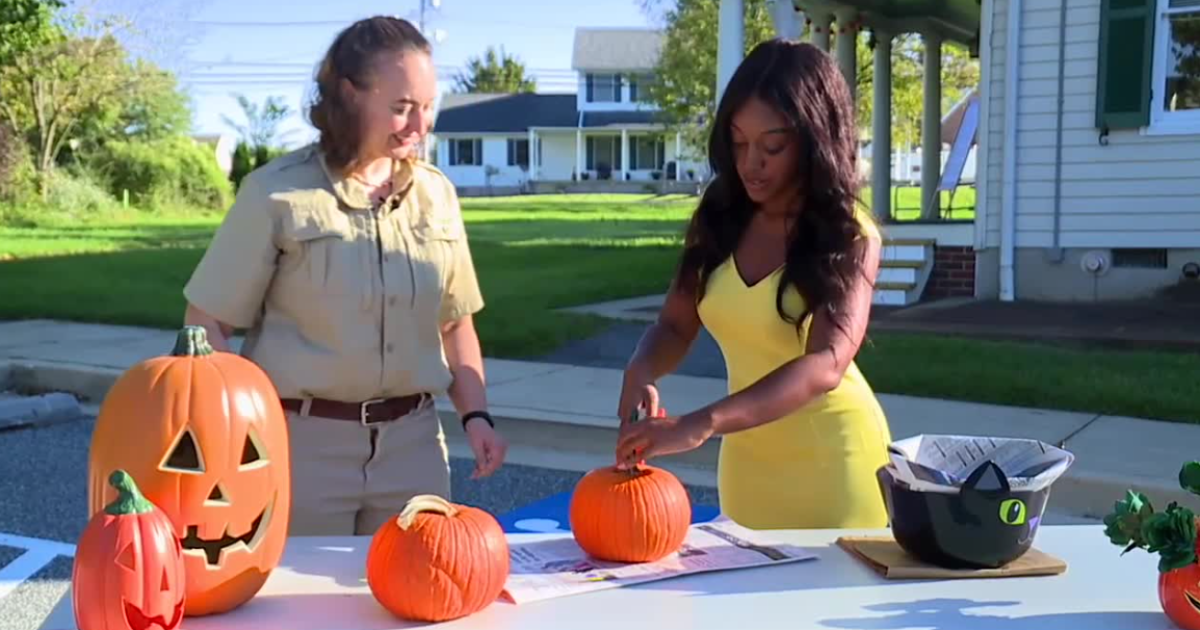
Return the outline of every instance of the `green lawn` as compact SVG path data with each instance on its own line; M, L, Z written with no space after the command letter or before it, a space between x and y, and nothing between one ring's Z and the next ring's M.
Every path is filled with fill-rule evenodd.
M463 200L472 247L488 306L478 319L487 356L517 358L538 356L569 340L591 335L606 325L602 319L553 312L562 307L664 291L676 259L681 230L694 202L685 197L662 198L645 195L549 196ZM1194 374L1200 374L1200 357L1184 354L1074 349L935 336L876 333L860 353L859 363L878 392L1190 421L1200 421L1200 407L1194 397ZM46 219L31 227L0 227L0 265L0 319L42 317L174 328L179 325L184 305L180 292L220 217L127 215L87 222Z

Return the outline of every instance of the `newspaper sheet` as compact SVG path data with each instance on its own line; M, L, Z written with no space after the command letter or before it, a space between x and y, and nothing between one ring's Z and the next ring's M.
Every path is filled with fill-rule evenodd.
M1074 459L1072 453L1037 440L1026 439L945 435L920 435L892 443L890 450L890 458L896 480L917 490L950 493L957 493L968 476L979 466L990 460L1003 471L1012 490L1037 491L1050 485L1070 467Z
M569 533L558 537L509 546L512 565L505 593L512 602L520 604L698 573L771 565L814 559L815 555L796 545L780 542L768 533L747 529L722 516L713 522L692 524L681 550L655 562L626 564L599 561L589 557L578 545Z

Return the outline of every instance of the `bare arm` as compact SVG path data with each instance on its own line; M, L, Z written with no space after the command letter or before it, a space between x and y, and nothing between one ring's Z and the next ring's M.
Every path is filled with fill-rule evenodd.
M801 407L838 386L846 370L858 352L868 324L876 274L878 270L881 242L874 238L867 241L863 265L848 293L843 307L845 332L834 324L824 309L813 316L805 355L781 366L751 386L692 414L694 420L712 429L712 433L719 435L737 432L773 421Z
M452 383L447 393L460 416L472 411L486 411L487 404L483 358L472 316L467 315L459 319L442 324L442 337L447 359L453 378Z
M197 325L205 328L210 345L217 351L224 352L230 352L229 340L233 334L234 328L230 325L220 321L197 307L189 303L186 308L184 320L184 325Z

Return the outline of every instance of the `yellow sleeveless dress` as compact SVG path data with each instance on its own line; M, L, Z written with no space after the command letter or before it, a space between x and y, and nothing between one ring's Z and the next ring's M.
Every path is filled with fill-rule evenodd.
M888 463L886 448L892 438L882 409L857 364L851 363L838 387L783 418L722 437L718 467L718 489L721 513L752 529L879 528L888 526L886 508L875 476L878 468ZM727 368L729 393L745 389L781 365L804 354L807 337L807 321L798 335L795 326L779 317L775 304L776 291L782 276L781 268L751 287L744 283L732 256L711 275L704 299L698 304L700 319L721 348ZM788 313L800 313L803 300L792 288L783 300Z

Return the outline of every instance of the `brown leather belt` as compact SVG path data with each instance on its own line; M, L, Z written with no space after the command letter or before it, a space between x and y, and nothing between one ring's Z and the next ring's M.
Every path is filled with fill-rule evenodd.
M317 398L312 398L306 415L326 418L359 422L365 426L392 421L409 413L418 407L429 395L424 393L399 397L375 399L354 403ZM304 412L302 399L281 399L284 409L298 413Z

